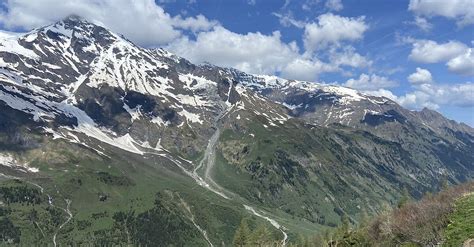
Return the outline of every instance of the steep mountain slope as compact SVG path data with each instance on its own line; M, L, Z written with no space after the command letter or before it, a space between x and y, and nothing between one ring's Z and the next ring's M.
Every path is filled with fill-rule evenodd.
M273 227L275 238L284 243L296 233L308 234L339 223L341 215L348 213L355 223L361 208L366 208L372 213L380 211L384 202L395 203L406 186L416 198L427 191L436 190L441 179L448 179L454 184L474 177L474 131L471 127L451 121L431 110L409 111L386 98L367 96L349 88L247 74L236 70L208 65L195 65L162 49L145 49L106 29L75 16L71 16L62 21L19 36L4 33L0 40L0 168L5 191L27 191L39 199L2 216L22 233L18 241L25 243L75 242L108 244L125 242L146 245L152 241L160 241L164 243L205 245L230 244L233 232L243 217L253 216L252 220ZM155 228L157 236L176 234L180 238L160 239L147 239ZM22 202L12 201L4 193L0 195L1 206ZM175 222L165 229L147 224L163 222ZM23 218L33 206L40 216ZM20 185L11 184L14 177Z

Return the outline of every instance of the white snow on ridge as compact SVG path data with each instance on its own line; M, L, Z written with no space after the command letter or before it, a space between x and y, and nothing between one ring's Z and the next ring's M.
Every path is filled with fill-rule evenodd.
M4 102L9 106L14 109L22 111L29 113L33 115L35 121L39 120L39 117L42 116L54 117L53 114L44 112L43 110L39 108L35 105L29 102L14 96L10 94L8 94L0 90L0 101Z
M201 107L211 106L214 104L210 102L203 97L195 94L194 95L190 95L178 94L174 97L178 100L179 103L192 106Z
M343 104L348 104L352 101L359 101L367 98L365 97L356 91L356 90L340 86L334 86L330 85L332 86L326 86L322 88L323 91L330 92L335 94L339 96L342 96L339 102Z
M72 37L73 30L65 28L63 22L60 22L58 23L47 27L46 30L49 30L55 33L57 33L67 37L70 38Z
M293 105L285 103L287 102L284 102L280 103L280 104L291 110L294 110L302 107L303 105L302 103L298 105ZM277 103L279 103L278 101Z
M82 133L99 141L103 142L121 149L127 151L138 154L144 154L135 146L133 138L129 134L119 137L111 137L104 132L96 126L88 124L81 123L78 127L69 130L76 131Z
M171 123L168 121L165 122L160 116L158 116L154 117L152 120L151 118L151 122L161 126L167 126Z
M27 42L33 42L38 36L38 34L36 33L28 33L22 36L22 38Z
M18 37L22 35L23 34L4 32L5 31L0 31L0 51L2 51L16 54L24 56L33 59L37 59L38 55L31 50L25 48L18 43Z
M14 160L13 156L12 156L8 154L4 154L0 153L0 164L7 166L13 166L15 164L15 160Z
M243 84L251 87L264 88L287 89L292 88L299 89L311 92L319 90L339 96L338 103L345 105L352 103L350 102L365 100L369 99L367 95L361 93L356 90L342 86L331 84L324 84L320 83L303 81L291 80L280 78L276 76L260 75L254 75L256 82L245 82ZM260 82L264 84L255 83L257 82Z
M30 167L26 164L19 164L12 155L3 153L0 153L0 165L6 166L11 168L24 170L35 173L38 172L39 172L39 169L38 168Z
M344 119L349 116L355 113L354 112L353 110L349 108L347 108L343 109L343 110L339 112L339 119Z
M61 69L61 67L56 65L44 62L42 62L42 66L43 65L51 69L56 70Z
M155 60L146 53L126 41L118 40L106 50L101 53L99 57L95 59L92 65L92 72L89 78L88 86L97 88L102 84L107 84L113 87L117 87L126 91L131 90L156 96L162 96L175 97L172 93L168 92L168 89L171 89L170 83L170 79L157 76L154 73L157 68L167 68L167 65ZM145 58L141 59L136 58L137 55L141 55L155 61L156 65L148 62Z
M72 117L76 117L78 121L78 126L74 128L66 128L72 131L80 132L88 136L111 145L130 152L139 154L143 154L134 144L134 140L128 135L120 137L112 137L99 128L93 120L83 111L74 106L65 103L49 102L49 104L43 103L44 107L48 109L48 112L38 107L34 104L12 95L13 94L8 94L0 90L0 100L5 102L9 106L14 109L20 110L32 114L35 121L38 121L40 117L46 116L50 118L55 118L54 114L51 112L60 111ZM195 120L191 114L190 116L191 120ZM34 100L37 102L38 98Z
M53 140L63 138L65 138L62 134L56 131L55 131L51 128L47 127L43 127L43 129L44 131L53 135Z
M179 63L179 57L172 53L168 51L161 48L159 48L152 50L152 51L157 53L158 55L172 59L174 62Z
M180 114L179 115L184 117L190 122L196 123L203 124L203 122L198 114L192 113L186 110L187 109L182 109L182 111L176 113Z
M144 153L135 146L133 138L129 134L119 137L111 137L98 127L92 119L83 111L74 106L70 105L63 104L58 106L63 112L67 113L71 116L76 117L78 122L78 126L74 128L67 128L71 131L81 132L82 133L97 140L119 148L133 153L140 154Z
M197 89L201 89L206 88L212 86L217 86L217 83L213 81L208 80L208 79L190 74L179 74L179 80L185 83L187 88L192 90ZM192 85L194 81L195 85L190 86Z
M136 107L132 109L126 104L124 102L123 107L131 116L131 121L133 122L135 120L140 119L141 115L142 115L140 110L141 106L142 105L139 105Z

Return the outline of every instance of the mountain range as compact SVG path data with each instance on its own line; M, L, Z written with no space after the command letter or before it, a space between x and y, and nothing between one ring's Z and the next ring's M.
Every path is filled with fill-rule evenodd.
M336 227L344 214L356 225L363 212L375 214L396 203L407 190L414 199L439 189L443 180L455 184L474 179L474 128L451 120L432 110L411 111L386 98L371 96L346 87L280 78L276 76L250 74L234 69L205 64L196 65L163 49L142 48L108 29L77 16L70 16L62 21L21 34L0 33L0 176L0 216L4 229L11 229L3 240L31 244L76 244L109 245L122 243L203 246L231 245L234 232L243 218L255 225L265 224L282 244L296 239L298 234L308 235Z

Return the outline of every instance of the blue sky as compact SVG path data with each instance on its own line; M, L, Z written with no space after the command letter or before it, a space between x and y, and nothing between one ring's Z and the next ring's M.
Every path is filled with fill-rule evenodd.
M432 108L441 112L448 117L474 126L474 2L470 0L313 0L155 0L89 0L77 1L43 0L39 1L11 0L2 4L0 15L0 29L14 31L23 31L53 22L74 13L102 24L124 35L139 45L150 47L164 47L197 63L207 61L218 65L235 67L250 73L263 74L275 74L286 78L338 84L352 87L370 94L387 96L410 109Z

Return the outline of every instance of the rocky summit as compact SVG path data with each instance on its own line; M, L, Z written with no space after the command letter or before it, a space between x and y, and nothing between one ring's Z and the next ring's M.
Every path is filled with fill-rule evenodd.
M107 29L77 16L71 16L61 21L20 35L0 33L0 178L2 193L0 199L0 228L9 229L8 241L24 245L119 245L128 244L142 246L230 246L241 220L246 218L250 226L265 225L279 245L296 239L298 234L320 233L339 225L345 214L354 225L361 220L362 212L379 214L389 205L395 205L407 190L414 199L440 189L443 180L455 184L474 179L474 129L446 118L433 110L412 111L404 108L388 98L372 96L341 86L285 79L274 76L248 74L234 69L205 64L196 65L163 49L146 49ZM7 210L3 205L17 205Z

